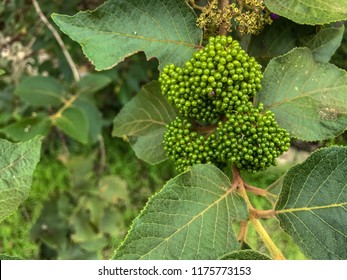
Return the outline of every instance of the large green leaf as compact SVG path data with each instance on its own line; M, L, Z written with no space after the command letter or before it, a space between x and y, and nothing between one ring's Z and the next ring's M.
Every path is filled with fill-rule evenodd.
M345 29L344 25L340 25L342 26L338 28L332 27L323 27L318 33L307 40L303 41L303 46L310 48L312 51L315 61L325 63L329 62L331 58L341 44Z
M62 31L67 34L81 45L85 54L92 62L98 70L110 69L125 58L140 51L144 51L148 58L156 57L159 61L161 69L167 63L181 64L189 59L200 43L201 37L201 31L196 25L196 16L192 10L185 1L179 0L151 0L147 1L127 0L110 0L94 11L88 11L80 12L73 16L53 14L52 18Z
M78 107L71 106L64 110L61 114L55 121L56 126L69 136L74 139L84 144L88 144L89 130L89 126L88 119L85 113Z
M228 252L239 249L240 245L233 230L232 223L236 220L246 220L248 216L247 206L243 198L231 190L231 183L226 175L213 165L195 165L191 169L169 181L162 190L151 198L139 216L135 219L125 240L117 250L113 258L118 259L215 259Z
M283 16L301 24L305 24L316 25L329 23L343 20L347 20L347 0L285 0L287 1L279 0L264 0L265 4L269 10L281 16Z
M316 63L310 50L306 48L299 48L293 50L286 55L273 59L268 65L264 73L263 88L257 95L257 101L264 103L266 109L273 111L280 126L288 130L292 136L309 141L321 140L334 137L342 133L347 128L347 72L331 64Z
M41 141L37 138L36 138L27 142L23 142L16 144L10 142L6 140L0 139L0 156L1 154L0 163L0 221L1 221L17 209L19 206L28 196L32 181L32 175L40 157Z
M0 132L4 133L8 137L16 141L27 141L33 138L38 135L46 136L51 128L51 121L48 115L43 113L41 113L34 116L24 118L14 123L4 127L0 129Z
M168 103L161 93L160 84L156 81L145 85L137 95L131 101L126 104L114 120L113 136L124 137L129 138L136 153L139 158L152 164L157 163L166 159L165 153L162 143L166 125L176 117L176 113L172 106L168 104Z
M23 80L17 87L15 93L30 104L36 106L45 106L52 105L56 106L62 104L64 101L64 96L65 90L61 83L55 79L51 77L37 76L29 77Z
M6 73L3 69L0 69L0 76Z
M307 256L314 259L347 259L347 183L346 179L347 175L347 147L331 147L318 150L314 153L304 162L290 169L285 176L280 196L275 208L278 219L279 218L281 227L289 234Z

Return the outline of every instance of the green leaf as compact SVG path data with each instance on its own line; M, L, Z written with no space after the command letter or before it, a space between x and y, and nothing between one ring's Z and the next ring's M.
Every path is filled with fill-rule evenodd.
M88 129L88 142L92 144L96 143L98 140L98 138L101 133L102 127L102 123L103 121L101 113L95 104L91 102L86 99L80 98L78 98L74 104L74 106L82 111L83 111L84 115L86 116L89 128Z
M144 51L148 58L157 57L161 68L169 63L181 64L189 59L198 46L201 39L202 32L196 25L196 16L192 10L185 1L179 0L152 0L148 1L126 0L110 0L94 11L86 11L80 12L73 16L54 14L52 16L53 21L58 25L61 30L82 46L84 53L96 67L96 70L102 70L111 68L129 56L140 51Z
M240 250L233 252L229 253L225 255L220 258L222 260L270 260L272 259L268 256L257 251L256 251L248 249L246 250Z
M6 73L5 70L1 69L0 70L0 76Z
M153 131L152 133L148 133L147 135L138 137L132 147L135 153L138 158L143 160L150 164L156 164L167 159L165 150L164 149L163 141L166 128L162 127Z
M31 105L38 106L46 106L51 105L56 106L62 104L64 100L64 96L65 90L61 83L52 77L36 76L34 77L29 77L23 80L16 88L15 93L20 96L20 97Z
M71 106L62 112L62 113L55 121L57 127L63 131L66 134L72 138L84 144L88 144L89 126L88 119L85 113L80 109L76 107Z
M304 37L311 36L315 33L315 28L311 26L301 25L296 24L289 20L284 18L280 18L272 23L271 25L267 25L263 31L258 35L253 35L247 50L248 53L256 58L258 62L265 66L268 64L269 60L280 55L282 55L288 52L292 49L301 45L300 39Z
M157 163L166 159L165 152L163 148L163 137L166 125L176 117L176 113L172 106L168 103L161 93L159 82L155 81L144 86L141 90L131 101L126 104L114 120L113 136L124 137L130 138L134 151L139 158L152 164Z
M335 137L343 132L347 126L347 72L331 64L316 63L310 50L306 48L299 48L293 50L286 55L273 59L268 65L264 73L263 88L257 95L257 101L263 103L266 109L273 111L279 126L288 130L291 136L308 141L322 140Z
M307 256L314 259L347 259L347 193L346 189L347 185L346 181L347 171L347 147L331 147L318 150L315 152L304 162L290 169L285 176L280 196L275 208L278 219L279 218L281 227L289 234Z
M300 24L318 25L323 24L345 20L347 19L347 0L341 0L337 1L333 0L285 0L287 1L279 0L264 0L265 4L268 9L272 12L284 17L288 18Z
M315 61L325 63L329 62L331 58L341 44L344 33L344 29L345 29L344 25L340 25L342 26L338 28L330 27L326 28L322 28L317 34L308 40L303 42L303 46L310 48L312 51Z
M282 18L267 26L261 34L252 37L249 45L248 46L248 53L256 58L263 66L267 65L270 59L284 54L296 47L307 47L311 49L316 61L325 63L329 61L332 56L340 45L343 37L344 29L344 24L337 28L335 27L322 27L317 33L315 26L299 25L287 19Z
M135 219L125 240L117 250L113 258L118 259L214 259L228 252L239 249L240 245L233 230L232 223L236 220L244 220L248 219L247 205L243 198L231 190L231 182L223 172L213 165L195 165L191 169L169 181L162 190L151 198L139 216Z
M112 82L112 80L109 76L101 74L90 74L81 78L77 85L77 92L81 95L91 95L102 89L108 85Z
M39 160L40 156L41 142L38 137L27 142L23 142L15 144L6 140L0 139L0 152L1 156L0 163L0 221L1 221L16 210L19 206L28 196L32 181L32 175Z
M4 133L8 137L16 141L27 141L39 135L45 136L48 134L51 127L51 122L48 115L42 113L35 116L24 118L23 119L0 129L0 132Z

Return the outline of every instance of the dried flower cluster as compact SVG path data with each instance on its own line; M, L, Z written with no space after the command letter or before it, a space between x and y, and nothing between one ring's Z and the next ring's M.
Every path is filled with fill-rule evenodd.
M265 7L263 0L237 0L228 5L223 11L218 5L218 0L210 0L207 5L201 8L201 13L197 20L197 25L204 30L207 37L218 33L218 28L224 21L226 24L227 31L231 31L232 22L234 22L236 28L240 33L241 35L248 34L259 34L266 24L271 24L272 22L271 14Z

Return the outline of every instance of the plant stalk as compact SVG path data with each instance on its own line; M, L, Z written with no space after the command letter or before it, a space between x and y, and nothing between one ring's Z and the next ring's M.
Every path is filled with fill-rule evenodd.
M247 194L243 179L242 178L239 171L236 167L233 167L232 170L233 177L232 188L236 186L239 193L245 200L249 209L249 219L255 227L256 230L262 240L265 244L269 251L273 259L278 260L284 260L285 258L281 251L280 251L258 219L265 217L273 217L276 211L272 210L259 210L255 209L251 203ZM242 223L241 228L239 236L243 234L242 230Z
M275 244L272 240L263 226L259 220L254 217L250 216L250 221L251 221L260 237L265 244L271 255L274 260L285 260L285 258L282 253Z
M62 50L65 57L69 65L73 75L75 82L78 82L80 79L77 68L71 56L67 50L64 43L59 34L53 26L48 20L46 16L43 13L37 1L36 0L32 0L33 6L34 4L35 9L41 20L49 29L52 33L59 45Z
M228 26L229 24L224 16L223 16L230 3L229 4L229 0L219 0L219 7L221 10L221 15L223 19L223 20L219 28L219 34L222 35L226 36L228 33Z

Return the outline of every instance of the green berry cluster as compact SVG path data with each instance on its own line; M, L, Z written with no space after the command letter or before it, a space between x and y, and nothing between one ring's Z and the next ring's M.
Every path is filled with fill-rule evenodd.
M276 164L276 158L289 148L290 139L288 132L279 127L271 111L265 111L261 103L256 107L252 104L253 97L261 87L260 83L262 78L260 67L253 57L249 57L231 37L221 36L209 38L209 42L205 48L196 52L183 68L177 67L171 64L165 67L159 78L164 96L177 107L180 116L168 125L164 138L164 147L168 156L175 161L176 167L180 172L197 163L212 163L221 168L229 164L251 172L259 171Z
M232 39L232 37L220 36L215 37L210 37L206 47L196 52L190 60L182 68L171 64L167 65L163 70L159 78L163 94L167 97L168 101L176 106L181 116L198 120L204 123L208 123L213 121L221 115L240 106L253 99L257 91L261 89L261 81L263 77L261 70L261 66L240 47L238 41Z

